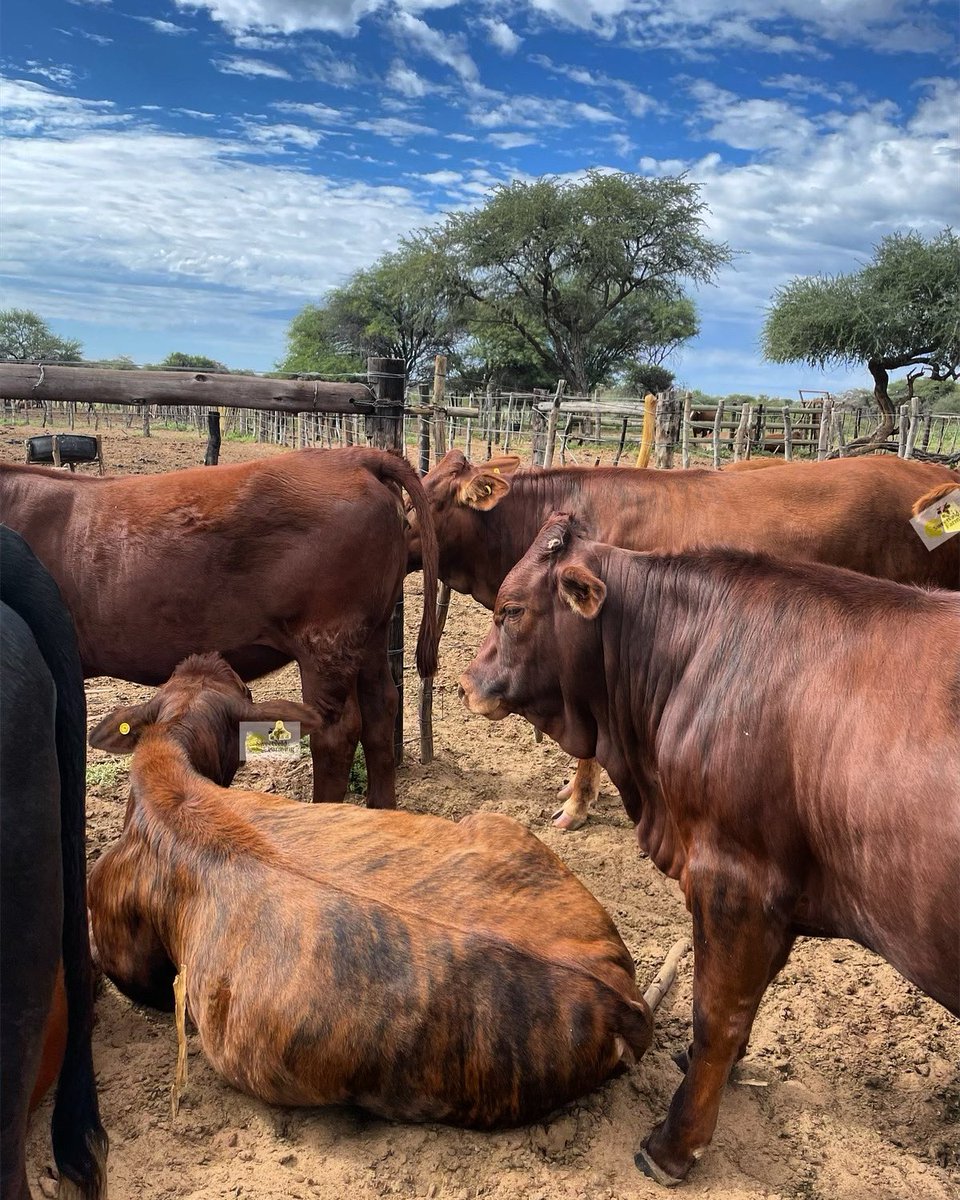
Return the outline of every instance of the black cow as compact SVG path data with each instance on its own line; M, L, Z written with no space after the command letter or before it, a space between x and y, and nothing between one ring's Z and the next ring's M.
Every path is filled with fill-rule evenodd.
M60 1194L99 1200L106 1195L105 1166L108 1140L100 1121L92 1060L93 978L87 927L85 868L85 699L75 630L55 584L19 535L0 525L0 916L0 1192L4 1200L30 1200L24 1160L28 1111L59 965L62 959L69 1016L65 1050L52 1121L53 1150L62 1180Z

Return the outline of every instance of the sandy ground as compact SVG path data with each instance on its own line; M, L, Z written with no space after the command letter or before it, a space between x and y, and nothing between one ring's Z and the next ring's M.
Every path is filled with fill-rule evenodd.
M635 1069L534 1127L494 1134L394 1124L351 1110L285 1110L267 1107L232 1090L205 1064L194 1036L190 1037L189 1078L179 1115L171 1119L169 1096L177 1050L172 1017L134 1007L106 983L99 998L94 1050L104 1118L111 1139L110 1194L113 1200L238 1197L367 1200L380 1196L546 1200L627 1200L663 1194L633 1167L632 1150L665 1110L679 1077L670 1057L690 1041L690 962L659 1013L653 1047ZM848 942L802 941L761 1006L748 1056L725 1095L714 1143L685 1185L684 1194L746 1200L775 1197L809 1200L949 1200L960 1193L960 1025L877 958ZM489 616L470 601L454 596L444 640L436 703L436 761L425 767L416 763L416 678L408 672L405 702L409 757L398 778L401 806L456 819L479 808L507 812L542 836L611 912L646 984L674 941L689 930L678 888L639 855L619 800L608 782L586 829L569 835L551 828L555 790L570 774L571 760L550 743L535 745L531 729L516 717L495 725L466 714L456 701L455 679L480 642ZM89 847L91 862L119 834L127 791L126 763L91 751L89 771ZM148 440L116 428L104 433L109 468L142 472L188 465L203 457L196 436L163 434ZM238 782L305 798L309 789L309 761L292 766L245 768ZM48 1100L34 1117L28 1171L37 1195L52 1195ZM88 683L90 725L119 703L150 694L134 685L99 678ZM299 696L294 672L290 668L255 685L255 696ZM21 462L23 427L0 426L0 455ZM419 615L419 589L412 579L407 598L408 662ZM269 448L227 442L223 462L271 452Z

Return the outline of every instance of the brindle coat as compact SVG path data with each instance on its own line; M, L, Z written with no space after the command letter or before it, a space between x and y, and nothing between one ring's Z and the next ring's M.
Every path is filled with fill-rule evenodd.
M638 1059L651 1041L652 1016L635 985L633 963L610 918L596 900L537 838L508 817L483 812L456 823L434 817L340 806L307 807L282 797L223 787L236 769L236 722L249 719L311 720L300 706L273 702L252 706L241 683L220 659L189 659L147 705L116 710L92 733L91 744L115 751L134 748L130 795L122 837L98 860L89 879L92 928L102 967L122 991L138 1001L169 1009L174 971L184 971L188 1008L209 1061L234 1086L268 1102L293 1105L351 1102L392 1118L442 1121L481 1128L530 1121L600 1084L615 1070L626 1047Z

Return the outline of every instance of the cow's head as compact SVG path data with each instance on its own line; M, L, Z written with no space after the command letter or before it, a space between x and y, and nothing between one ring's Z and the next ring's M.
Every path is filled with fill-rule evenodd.
M456 560L456 548L471 544L478 516L493 509L510 491L509 477L517 470L521 460L516 456L501 456L475 467L459 450L450 450L422 480L434 519L440 548L440 576L457 591L470 591L469 586L459 586L460 566ZM408 571L421 569L420 540L415 514L411 512L408 518Z
M468 710L495 720L518 712L559 742L571 754L589 758L595 753L597 726L590 712L591 680L601 672L599 627L596 620L605 604L606 586L596 573L598 564L592 546L578 531L574 517L555 513L549 519L522 560L507 575L497 595L492 626L477 654L460 679L460 695Z
M175 740L185 750L195 770L222 786L229 786L240 764L240 722L298 722L303 734L319 731L324 726L319 712L295 701L275 700L254 703L248 687L218 653L187 657L151 699L141 704L119 707L102 720L89 736L92 747L118 754L133 752L146 733L152 731Z

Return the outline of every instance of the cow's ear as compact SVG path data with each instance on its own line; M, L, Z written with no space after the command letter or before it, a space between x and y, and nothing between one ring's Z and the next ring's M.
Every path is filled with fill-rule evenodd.
M463 506L482 511L490 510L497 505L510 490L510 482L501 474L488 470L486 463L484 468L478 470L476 474L461 483L458 490L458 502Z
M561 569L558 580L558 587L561 598L579 615L585 619L592 620L598 616L603 606L607 590L603 581L582 566L575 564L568 564Z
M269 700L257 703L250 702L246 704L244 712L240 719L244 721L274 723L279 720L286 724L297 723L300 727L300 736L319 732L327 726L320 713L314 708L295 702L283 700Z
M160 707L158 696L154 696L150 701L137 705L119 707L103 719L90 734L89 743L94 748L120 755L130 753L135 749L142 733L147 727L156 723Z

